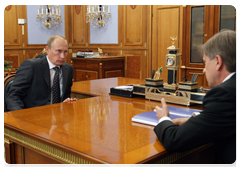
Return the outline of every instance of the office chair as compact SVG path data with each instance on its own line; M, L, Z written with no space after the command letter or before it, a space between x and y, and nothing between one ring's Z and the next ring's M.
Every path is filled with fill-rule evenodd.
M6 98L7 94L8 93L13 82L16 74L12 74L7 76L4 78L4 112L8 111L7 108Z
M40 53L36 54L34 58L42 58L46 56L47 54L45 47Z

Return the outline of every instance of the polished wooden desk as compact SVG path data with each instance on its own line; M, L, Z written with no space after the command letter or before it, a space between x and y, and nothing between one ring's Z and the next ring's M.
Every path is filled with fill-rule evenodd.
M166 151L154 133L152 126L145 125L132 122L131 118L135 115L146 111L150 111L154 109L156 105L161 105L161 102L151 101L141 98L127 98L109 95L110 87L122 85L144 83L144 80L133 79L129 78L111 78L107 79L102 79L78 82L74 82L71 92L80 93L88 97L74 102L55 104L9 112L4 112L4 133L6 160L9 163L101 163L124 164L149 163L190 163L206 160L208 164L212 162L214 151L211 144L207 145L188 151L180 153L175 153ZM199 108L202 106L197 106L193 108ZM205 156L208 155L210 159Z

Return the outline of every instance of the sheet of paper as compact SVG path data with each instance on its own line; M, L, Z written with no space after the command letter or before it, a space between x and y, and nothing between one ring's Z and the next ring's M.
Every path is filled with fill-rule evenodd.
M118 89L124 89L122 90L127 89L133 89L133 86L129 86L123 85L125 86L118 86L113 88Z

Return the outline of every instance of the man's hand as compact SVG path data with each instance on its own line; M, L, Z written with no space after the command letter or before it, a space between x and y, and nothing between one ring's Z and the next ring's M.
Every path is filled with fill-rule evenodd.
M176 125L180 126L187 121L188 121L189 118L175 118L177 119L173 119L172 122Z
M74 98L68 98L63 101L64 102L69 102L76 101L78 99Z
M163 108L161 108L157 106L156 106L155 110L156 108L156 116L159 118L157 119L161 119L163 117L169 117L169 111L166 103L164 98L161 99L162 107Z

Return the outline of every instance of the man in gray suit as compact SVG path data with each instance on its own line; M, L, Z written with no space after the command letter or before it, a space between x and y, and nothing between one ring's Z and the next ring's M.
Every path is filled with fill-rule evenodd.
M68 52L68 45L67 40L63 37L59 35L55 35L50 37L48 41L46 46L47 56L42 58L38 58L26 60L21 64L16 74L15 78L7 95L6 101L7 105L7 110L11 111L45 105L61 102L75 101L76 99L72 99L70 98L72 82L73 74L73 67L65 62ZM55 74L60 78L58 78L59 100L56 102L53 101L53 94L52 89L54 80L55 71L54 67L58 67L59 72Z

